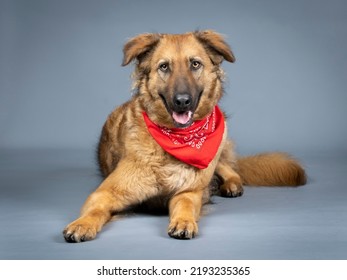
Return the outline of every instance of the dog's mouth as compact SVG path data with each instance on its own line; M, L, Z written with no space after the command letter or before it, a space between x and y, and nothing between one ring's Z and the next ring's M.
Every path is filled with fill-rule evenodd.
M172 117L176 127L184 128L189 126L191 125L193 121L192 116L193 116L193 112L192 111L180 112L180 113L173 111L172 113Z

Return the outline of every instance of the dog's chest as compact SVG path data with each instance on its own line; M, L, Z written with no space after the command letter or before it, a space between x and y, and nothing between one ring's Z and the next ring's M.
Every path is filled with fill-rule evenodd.
M180 162L175 159L171 159L171 161L165 163L152 169L155 174L156 182L161 189L165 192L174 192L187 190L195 186L199 176L200 172L195 169L197 168L192 167Z
M147 138L147 140L137 144L135 157L137 161L141 162L141 168L148 170L154 180L152 184L159 188L165 193L177 192L177 191L186 189L194 185L198 173L197 169L178 160L166 152L151 138Z
M194 167L184 163L178 160L164 151L158 143L152 137L147 130L138 128L136 129L131 129L127 130L127 140L126 145L127 153L131 154L134 161L138 163L138 168L142 169L141 173L145 170L148 175L151 179L153 186L159 188L164 194L187 190L194 187L202 174L200 170Z

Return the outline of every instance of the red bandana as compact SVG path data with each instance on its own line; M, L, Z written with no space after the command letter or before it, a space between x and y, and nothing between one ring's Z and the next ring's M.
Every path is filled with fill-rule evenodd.
M224 117L218 106L215 106L212 113L204 119L193 123L191 126L182 129L178 128L174 128L170 129L165 127L158 126L149 119L148 115L144 112L143 114L145 122L150 133L159 145L167 152L179 160L193 166L202 169L206 168L215 156L223 137L225 124L224 121Z

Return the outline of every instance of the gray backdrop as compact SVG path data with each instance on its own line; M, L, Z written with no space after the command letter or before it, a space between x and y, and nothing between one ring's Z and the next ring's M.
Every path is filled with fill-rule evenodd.
M0 110L0 148L61 148L69 147L90 148L96 145L101 127L107 116L113 108L128 99L130 95L130 74L133 67L121 68L122 47L128 38L144 32L180 33L197 29L213 29L227 36L227 42L231 45L237 59L236 64L223 63L228 75L222 107L232 118L229 124L231 135L241 151L285 150L292 151L333 151L346 150L347 136L346 84L347 80L347 2L342 0L316 1L301 0L285 1L230 1L226 0L200 1L177 0L173 1L152 0L148 1L72 1L68 0L50 1L40 0L2 1L0 9L1 15L0 53L1 57Z
M347 1L328 0L324 1L295 0L233 1L214 0L204 1L178 0L167 1L159 0L140 1L74 0L0 0L0 255L0 259L347 259L347 190L346 185L347 163L347 108ZM239 153L281 150L291 152L302 161L309 176L308 184L300 188L246 188L243 197L232 199L214 197L200 223L200 234L193 240L186 242L170 239L166 231L169 217L138 214L106 225L96 240L75 245L66 243L61 232L66 225L77 217L80 208L87 196L101 181L93 158L101 127L112 109L130 97L130 75L132 67L121 68L122 47L128 38L144 32L166 32L179 33L198 29L210 28L226 35L237 59L235 64L223 63L229 78L225 85L226 95L221 103L222 107L231 117L229 123L231 137L236 141Z

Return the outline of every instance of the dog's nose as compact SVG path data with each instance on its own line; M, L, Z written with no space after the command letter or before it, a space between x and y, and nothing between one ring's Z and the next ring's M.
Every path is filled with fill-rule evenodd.
M177 95L176 93L173 100L174 106L175 111L184 111L191 107L192 102L192 98L190 94L184 93L178 93Z

